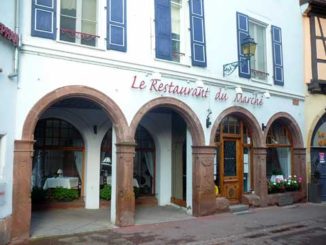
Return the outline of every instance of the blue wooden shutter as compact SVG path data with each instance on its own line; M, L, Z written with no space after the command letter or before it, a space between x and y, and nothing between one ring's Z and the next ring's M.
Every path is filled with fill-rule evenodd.
M284 84L284 73L283 68L282 41L282 37L281 28L274 26L271 27L272 35L272 42L273 56L273 60L274 84L283 86Z
M191 41L192 61L192 65L195 66L207 67L206 54L206 49L205 32L204 9L204 0L190 0L190 11Z
M168 60L172 60L172 44L171 21L171 7L170 0L155 0L155 18L156 46L156 57L162 59Z
M239 69L239 76L245 78L250 78L251 76L251 70L250 59L246 59L244 55L242 53L241 45L244 38L246 38L249 34L249 18L247 15L237 12L237 37L238 53Z
M107 3L107 49L109 49L121 51L126 52L127 46L127 40L126 27L127 29L126 20L126 0L108 0Z
M46 38L51 39L56 39L56 0L32 0L32 18L31 35L33 36Z

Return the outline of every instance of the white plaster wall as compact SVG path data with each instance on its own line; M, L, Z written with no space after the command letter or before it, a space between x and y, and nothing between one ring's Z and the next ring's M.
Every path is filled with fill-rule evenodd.
M13 44L0 35L0 68L3 70L0 74L0 133L1 140L0 159L0 183L5 183L5 196L0 197L3 199L0 205L0 220L8 216L12 213L12 194L13 172L13 163L14 141L15 132L16 110L16 93L17 85L16 80L10 80L7 76L13 72L14 49ZM15 8L15 1L2 1L0 11L0 22L9 28L13 31L15 30L14 18Z
M73 44L39 38L30 36L31 0L26 0L22 4L24 22L23 31L23 40L26 45L24 49L32 49L45 48L44 52L62 51L62 54L69 54L74 56L87 55L89 59L98 58L105 59L101 62L109 61L118 64L122 62L128 62L127 67L141 68L150 71L163 68L165 72L176 72L180 75L186 75L193 79L200 77L213 80L232 81L251 87L261 87L279 91L301 94L303 86L302 80L303 74L303 38L301 25L302 21L299 3L295 0L284 1L280 0L245 0L241 1L229 0L205 1L205 19L208 68L191 67L188 62L181 64L155 59L155 46L154 1L142 0L127 2L127 20L128 24L127 37L127 53L105 50L105 12L106 0L100 0L98 5L99 23L99 44L97 48L81 47ZM237 60L236 35L236 11L243 13L268 25L266 38L267 44L267 57L269 78L267 83L261 83L251 80L249 84L247 79L238 78L237 72L226 78L222 77L222 65ZM273 76L270 29L271 25L282 27L283 41L283 48L285 87L274 86L272 80ZM190 57L190 48L185 56ZM186 30L190 24L186 22Z

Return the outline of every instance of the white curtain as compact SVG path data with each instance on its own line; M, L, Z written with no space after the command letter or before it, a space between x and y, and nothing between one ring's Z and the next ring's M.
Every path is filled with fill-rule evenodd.
M68 10L76 9L76 0L62 0L61 3L61 9L70 9Z
M34 154L33 164L32 177L32 187L36 187L41 188L42 186L43 173L42 162L41 151L37 150Z
M74 153L75 161L75 165L78 172L79 178L82 179L82 164L83 156L83 152L79 151L75 151Z
M153 153L151 152L144 152L145 159L146 165L150 174L151 177L153 177L154 171L154 164Z
M82 28L81 32L85 33L90 34L96 35L96 0L83 0L82 7Z
M284 176L286 178L290 175L291 175L290 155L290 149L288 148L277 148L277 153L281 169Z

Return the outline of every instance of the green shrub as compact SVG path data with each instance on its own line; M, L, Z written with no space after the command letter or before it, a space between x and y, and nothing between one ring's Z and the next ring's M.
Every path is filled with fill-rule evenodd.
M77 189L69 189L61 187L56 187L58 188L54 188L51 193L52 198L59 201L71 201L78 198L79 196L79 194Z
M100 188L100 199L109 200L111 200L111 185L107 185L105 184L101 190Z
M134 187L134 192L136 200L139 196L140 194L140 188L136 187Z

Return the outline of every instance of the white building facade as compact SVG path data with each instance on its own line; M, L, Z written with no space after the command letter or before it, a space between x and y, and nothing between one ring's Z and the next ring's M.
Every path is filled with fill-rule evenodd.
M16 116L9 121L15 123L15 139L14 158L5 165L7 179L6 214L12 218L11 240L18 241L29 237L31 211L30 186L43 187L45 181L62 169L64 176L77 177L85 208L98 209L100 204L99 193L104 177L110 176L112 188L111 209L111 222L121 226L134 225L135 203L134 186L139 187L141 195L153 197L159 205L177 204L184 207L195 217L216 212L216 196L231 203L253 202L257 199L260 206L278 203L278 197L268 193L267 181L273 175L281 175L287 178L291 175L302 176L305 183L305 156L303 136L304 115L303 66L303 42L300 7L297 0L242 1L182 0L129 1L125 0L29 0L21 2L21 36L19 84L6 83L16 87L17 99L13 101ZM257 42L256 54L248 61L241 51L241 43L249 35ZM292 197L297 202L305 198L305 185L300 191L294 193ZM40 173L35 169L37 158L43 167ZM222 65L239 60L238 67ZM109 173L104 171L105 162L110 165ZM10 200L14 185L12 210Z
M0 48L1 52L0 65L0 96L1 100L0 111L1 115L0 126L0 245L8 242L10 235L12 209L13 173L13 166L14 146L15 132L16 110L17 80L16 72L18 63L17 48L19 44L19 38L17 34L15 12L15 1L9 1L0 11Z

